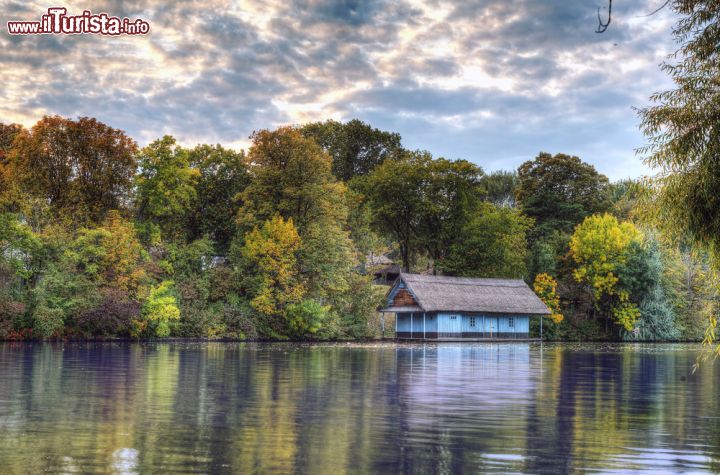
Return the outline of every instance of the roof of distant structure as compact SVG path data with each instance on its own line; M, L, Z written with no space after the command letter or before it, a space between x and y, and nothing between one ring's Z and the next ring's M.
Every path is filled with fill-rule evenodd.
M383 311L390 312L403 310L391 307L393 295L398 289L400 283L404 283L406 288L412 295L420 310L426 312L434 312L443 311L515 314L547 314L551 313L544 303L528 286L523 280L515 279L473 278L427 275L401 273L388 295L388 306Z

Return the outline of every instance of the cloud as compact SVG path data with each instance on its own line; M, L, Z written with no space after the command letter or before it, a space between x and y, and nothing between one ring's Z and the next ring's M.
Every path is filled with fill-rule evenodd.
M668 86L668 80L656 67L675 46L669 34L674 14L665 10L647 19L639 16L656 8L655 2L622 2L614 7L613 23L604 35L595 34L597 3L586 1L497 0L454 2L447 0L392 1L388 0L251 0L239 4L230 0L165 2L106 0L65 2L70 14L86 9L150 21L152 33L146 37L50 36L11 36L0 26L0 57L4 86L0 91L0 121L20 121L30 126L42 115L91 116L125 130L143 144L168 132L187 145L203 142L245 146L252 130L314 120L362 118L378 127L400 132L407 147L427 149L439 156L471 159L488 169L513 168L541 151L576 153L614 179L646 173L633 149L643 143L632 107L646 105L649 94ZM0 12L5 19L37 19L47 8L43 3L0 0Z

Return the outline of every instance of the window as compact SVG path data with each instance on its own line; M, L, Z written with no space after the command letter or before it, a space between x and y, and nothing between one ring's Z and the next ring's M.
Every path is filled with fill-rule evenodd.
M457 316L453 315L454 316L450 316L451 321L452 320L456 320L457 318Z
M474 317L470 317L469 324L470 327L475 327L476 325L476 318Z
M514 324L515 322L514 317L509 317L508 321L508 325L510 328L514 328L515 325Z

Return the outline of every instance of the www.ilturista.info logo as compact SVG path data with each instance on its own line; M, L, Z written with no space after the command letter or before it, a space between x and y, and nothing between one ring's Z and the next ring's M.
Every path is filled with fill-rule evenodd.
M92 34L116 36L121 35L144 35L149 33L150 29L149 23L141 19L122 18L111 16L106 13L99 13L95 14L88 10L83 11L81 15L71 16L67 15L67 9L63 7L55 7L47 9L47 14L42 16L40 21L7 21L7 32L12 35L57 34Z

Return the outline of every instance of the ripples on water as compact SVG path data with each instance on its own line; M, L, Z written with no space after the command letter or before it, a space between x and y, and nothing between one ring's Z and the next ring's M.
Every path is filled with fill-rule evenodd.
M690 370L701 347L694 345L540 345L526 343L410 345L378 344L305 345L228 343L106 344L36 344L0 343L0 473L36 473L45 471L67 473L227 472L238 473L296 472L305 473L454 473L465 472L538 473L715 472L720 470L720 365L704 364L694 376Z

